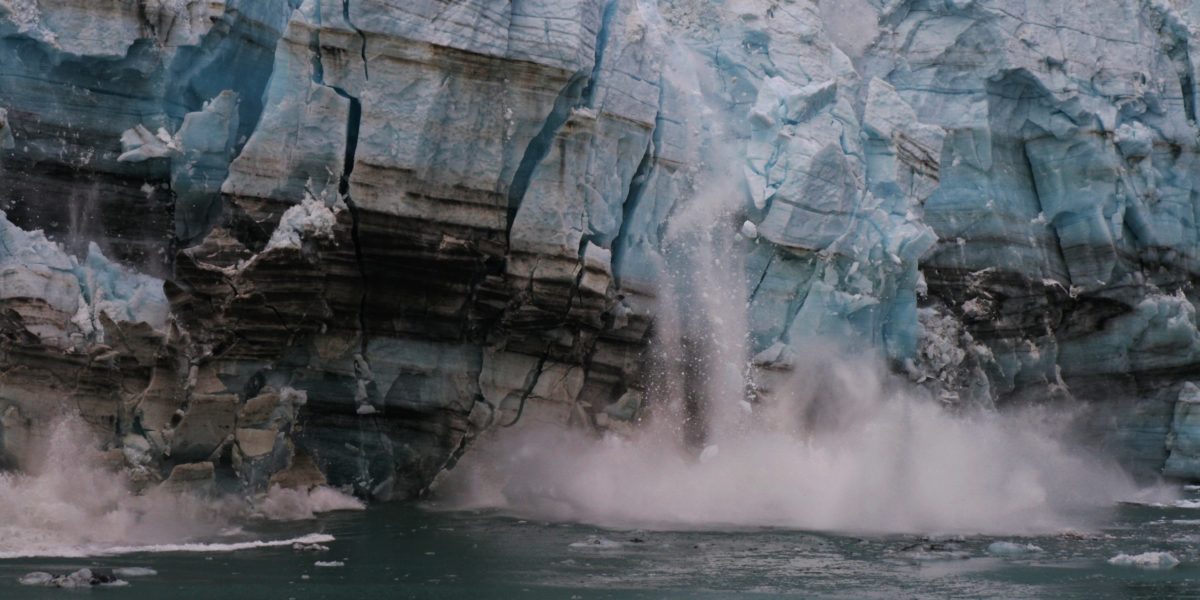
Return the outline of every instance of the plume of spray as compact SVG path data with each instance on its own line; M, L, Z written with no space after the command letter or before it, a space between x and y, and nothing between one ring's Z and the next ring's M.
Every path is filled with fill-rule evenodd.
M494 508L533 518L580 521L611 527L688 528L775 526L865 532L926 532L1031 533L1088 527L1097 513L1143 493L1113 461L1070 442L1074 410L1037 408L1001 413L989 409L952 415L916 386L890 376L880 357L846 354L831 340L790 341L795 351L788 373L772 373L770 398L756 399L749 391L763 378L751 364L745 271L735 238L745 202L733 165L740 164L725 118L707 118L696 194L672 213L663 245L647 411L630 435L599 434L538 423L485 434L454 470L440 480L435 491L443 507ZM692 62L669 70L682 82L690 71L701 88L705 75ZM707 117L720 116L720 110L697 100ZM675 59L687 61L688 52L680 48Z
M143 552L197 551L218 552L249 548L332 541L332 537L316 533L292 539L255 539L238 525L257 519L288 521L312 519L316 513L338 510L363 510L361 501L324 485L308 490L288 490L275 486L260 496L248 498L235 494L214 496L161 485L139 492L126 471L106 460L92 431L79 416L69 415L59 418L48 430L48 436L32 439L22 471L0 472L0 559L36 556L76 557Z
M78 416L67 416L57 421L44 439L35 441L24 471L0 473L0 557L53 555L85 556L115 545L152 545L192 538L220 531L228 525L228 507L192 496L155 489L143 495L135 494L126 475L107 465L94 443L92 432Z

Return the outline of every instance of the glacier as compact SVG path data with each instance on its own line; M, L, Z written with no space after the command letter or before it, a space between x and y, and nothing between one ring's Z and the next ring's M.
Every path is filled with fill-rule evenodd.
M218 480L253 490L328 484L380 499L418 496L485 431L531 421L598 430L628 429L662 388L660 339L682 339L681 388L699 397L718 389L753 407L772 404L805 349L828 341L847 353L875 355L952 409L1076 401L1109 407L1095 426L1145 472L1200 480L1200 344L1193 279L1199 271L1197 68L1189 49L1200 37L1200 2L1189 0L461 0L271 0L82 2L70 0L0 0L0 449L7 464L61 411L75 408L146 486ZM704 269L737 269L730 324L714 324L709 287L690 276ZM710 332L746 330L746 339L724 348Z

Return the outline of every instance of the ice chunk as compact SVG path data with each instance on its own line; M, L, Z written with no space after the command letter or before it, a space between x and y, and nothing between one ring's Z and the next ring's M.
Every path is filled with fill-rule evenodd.
M571 543L568 547L579 549L591 549L608 550L617 549L623 547L623 543L599 536L590 536L585 540Z
M147 567L123 567L113 569L113 574L119 577L144 577L157 575L157 571L155 569Z
M49 586L54 579L54 576L46 572L31 572L18 579L19 583L23 585L34 586Z
M145 127L139 124L123 133L121 137L122 153L117 160L121 162L141 162L153 158L161 158L170 156L178 152L179 148L174 139L164 129L159 129L158 133L152 133Z
M1031 544L1023 544L1006 541L998 541L991 544L987 547L987 552L992 555L997 556L1016 556L1044 552L1041 547Z
M329 239L333 237L333 229L337 221L337 215L342 205L336 203L333 208L310 195L306 195L302 202L289 208L282 216L266 247L266 251L282 248L290 248L299 249L304 239Z
M1170 552L1147 552L1142 554L1132 555L1122 553L1109 559L1107 562L1112 565L1133 567L1145 569L1172 569L1181 562Z
M117 578L113 572L84 568L66 575L55 575L45 572L31 572L21 577L18 581L21 585L63 588L81 588L97 586L116 587L128 585L126 581Z

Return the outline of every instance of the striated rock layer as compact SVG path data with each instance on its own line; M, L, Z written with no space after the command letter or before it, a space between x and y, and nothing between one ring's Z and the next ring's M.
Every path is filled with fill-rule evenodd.
M816 337L879 355L952 406L1070 397L1116 405L1118 437L1145 469L1200 478L1200 442L1193 416L1200 359L1193 280L1200 266L1194 43L1200 3L1156 0L730 0L278 0L71 2L64 0L0 0L0 432L10 462L57 412L77 409L147 482L222 477L250 488L327 482L382 499L417 495L485 429L531 419L602 429L636 419L656 380L646 367L669 359L646 351L655 328L683 338L684 387L703 396L721 346L693 308L707 297L686 272L743 267L752 403L787 402L786 374ZM684 210L715 199L724 207L700 224ZM728 262L700 266L695 244L713 245Z

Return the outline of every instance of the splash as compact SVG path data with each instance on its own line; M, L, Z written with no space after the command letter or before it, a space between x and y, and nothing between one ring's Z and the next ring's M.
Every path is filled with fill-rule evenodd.
M278 490L252 501L236 497L206 497L160 487L138 494L126 474L106 463L88 427L77 416L58 420L43 443L30 454L36 458L25 472L0 473L0 559L39 556L71 557L102 556L142 552L226 552L265 547L288 547L296 543L329 542L333 537L317 533L286 539L243 539L249 535L236 525L254 516L280 521L313 517L313 513L362 507L356 500L326 487L304 492Z
M280 521L291 521L313 519L318 513L349 510L363 510L367 507L361 500L332 488L325 486L317 486L310 490L286 489L276 485L271 487L257 504L257 514L271 520Z
M78 417L62 419L52 427L43 448L31 455L39 458L23 473L0 473L0 559L21 556L84 556L112 546L161 544L208 534L223 529L228 523L225 507L204 502L197 498L156 489L142 495L134 494L127 477L104 464L102 455L89 443L93 437Z
M749 415L741 430L699 451L679 443L679 429L660 419L628 438L611 434L598 437L563 429L534 428L485 440L438 489L439 497L454 508L496 508L526 517L589 522L603 526L671 529L763 526L870 533L907 533L948 532L1026 534L1085 528L1117 502L1142 493L1118 466L1065 441L1069 418L1039 410L1010 414L986 413L955 415L914 393L889 388L884 377L860 360L831 360L802 375L821 379L821 396L841 409L794 403L791 411L765 411L757 418Z

